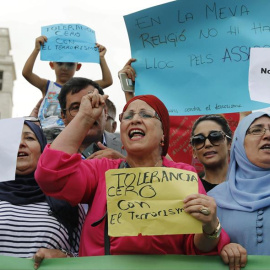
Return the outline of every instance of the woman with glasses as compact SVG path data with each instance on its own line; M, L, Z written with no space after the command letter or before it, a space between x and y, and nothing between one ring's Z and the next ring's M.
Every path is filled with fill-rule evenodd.
M125 106L120 116L120 130L122 143L127 152L126 159L111 160L106 158L87 160L82 160L77 151L85 135L102 112L107 96L100 96L96 90L82 98L79 111L70 123L51 145L46 148L41 158L36 174L37 181L47 195L65 199L74 205L81 203L92 202L91 207L87 215L82 234L80 246L80 256L92 256L108 254L116 255L125 254L206 254L210 255L218 254L224 245L229 241L216 216L216 208L214 200L206 195L200 180L198 185L199 193L187 196L184 200L184 211L203 223L203 234L190 235L172 235L108 237L106 233L106 191L105 172L110 169L145 167L171 167L196 172L192 166L182 163L176 163L165 158L169 144L169 114L164 104L157 98L151 95L137 96L132 98ZM155 226L151 221L148 226Z
M208 193L215 198L218 206L218 216L229 235L232 242L240 244L246 249L248 254L253 255L270 255L270 243L269 239L270 225L270 130L270 115L263 112L256 112L245 117L239 124L235 132L231 148L231 154L227 181L219 185Z
M270 255L270 244L269 240L270 224L270 150L270 115L263 112L256 112L245 117L239 124L235 132L232 144L229 168L227 181L219 185L208 193L215 198L218 206L218 215L230 237L232 242L240 244L247 250L247 254L254 255Z
M39 119L34 117L25 117L20 143L18 149L15 179L0 183L0 252L1 255L26 258L32 258L34 254L38 251L49 257L63 257L72 256L78 253L80 234L84 217L84 212L81 206L73 207L65 201L56 199L45 195L40 188L37 183L34 175L39 158L45 147L47 142L39 123Z
M204 168L204 172L201 180L203 184L206 191L207 192L217 185L226 180L226 176L228 168L229 156L230 146L231 148L232 132L227 121L222 115L215 114L213 115L208 115L202 116L196 120L193 126L190 140L193 150L193 157L198 159L202 164Z

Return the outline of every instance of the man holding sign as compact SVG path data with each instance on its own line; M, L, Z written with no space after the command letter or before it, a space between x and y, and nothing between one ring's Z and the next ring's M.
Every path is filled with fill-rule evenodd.
M96 81L102 88L106 88L112 84L112 77L105 59L106 48L99 44L95 43L94 31L87 27L80 25L69 25L61 24L42 27L42 31L43 35L37 38L35 42L35 48L27 60L22 72L23 76L34 86L41 90L44 99L41 105L38 116L39 116L43 129L48 141L51 142L61 131L64 127L64 123L61 119L59 102L57 98L62 86L70 79L74 76L75 72L80 70L81 66L79 62L95 62L100 63L102 74L102 79ZM55 71L56 78L54 82L40 77L33 72L35 62L40 50L44 56L40 58L43 60L49 60L50 68ZM79 43L78 39L85 44L92 43L88 50L84 50L82 55L82 45L75 45ZM69 45L63 46L68 43L74 46ZM55 53L48 53L52 51Z
M216 215L216 205L214 200L206 194L201 183L198 179L194 168L188 164L176 163L165 158L169 144L169 115L165 106L159 99L152 95L138 96L133 98L126 104L120 117L121 138L127 153L126 159L111 160L105 158L101 159L83 160L77 152L85 135L102 112L107 96L100 96L96 89L93 93L89 93L82 98L79 111L69 124L45 151L41 158L36 174L36 178L41 188L47 195L68 200L73 206L81 202L91 204L85 223L81 239L80 256L94 256L108 254L186 254L190 255L203 254L211 255L218 254L229 241L227 234L222 229ZM110 209L109 201L106 197L106 192L108 197L117 197L124 196L118 204L118 213L126 211L130 208L128 215L133 221L138 221L137 226L142 219L147 222L146 228L140 227L136 234L128 225L120 238L119 231L111 233L112 226L121 226L125 221ZM162 196L162 184L169 188L173 181L175 197ZM188 220L193 227L193 231L186 228L175 233L182 220ZM116 168L119 176L113 178L108 176L108 183L106 187L105 172ZM187 196L182 192L186 185L194 186L193 194ZM162 221L168 216L177 216L173 225ZM159 229L158 233L155 229L155 222L167 226L168 230ZM139 175L135 170L143 166L145 170ZM140 213L132 207L132 203L138 207L144 210ZM125 195L133 194L136 199L132 201ZM161 177L159 174L162 167L167 167ZM108 225L112 238L108 236ZM174 171L169 169L172 168L181 169ZM124 174L129 176L125 179ZM155 197L158 192L159 198ZM121 168L125 170L123 174ZM165 203L160 203L163 199ZM167 202L171 200L171 205Z

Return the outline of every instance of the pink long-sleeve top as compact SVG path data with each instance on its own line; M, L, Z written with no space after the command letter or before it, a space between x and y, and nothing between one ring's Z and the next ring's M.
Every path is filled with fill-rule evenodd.
M106 159L81 160L81 154L76 154L70 155L64 152L50 149L49 144L45 149L39 160L38 166L35 174L35 178L39 184L44 193L55 198L66 200L73 205L80 203L89 203L89 210L84 223L81 238L79 256L91 256L104 255L104 236L106 209L106 191L105 172L110 169L117 169L122 161L121 159L116 160ZM215 250L207 253L202 252L194 246L194 234L179 235L141 236L110 237L110 254L114 255L135 254L180 254L193 255L197 254L204 255L216 255L220 252L224 245L229 243L229 238L225 231L222 231L219 242ZM184 163L176 163L163 157L163 165L167 167L171 167L196 172L193 167ZM199 193L206 194L201 182L199 180ZM92 226L96 223L98 225Z

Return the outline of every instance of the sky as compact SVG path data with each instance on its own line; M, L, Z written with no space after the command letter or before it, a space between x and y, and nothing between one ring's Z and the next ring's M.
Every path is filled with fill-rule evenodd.
M101 0L95 1L87 0L48 0L44 1L34 0L8 0L1 3L0 28L8 28L10 36L11 46L10 54L13 58L15 65L16 75L16 79L13 90L13 117L28 116L42 95L40 90L34 87L26 81L22 75L22 70L26 60L33 50L36 38L41 35L41 26L63 23L76 23L86 25L95 31L97 42L105 46L107 50L105 57L111 71L113 78L113 85L105 89L105 94L108 94L110 99L115 103L117 110L117 115L120 113L125 103L124 95L117 75L119 71L131 57L130 46L123 16L151 7L172 1L163 0L139 0L135 1L119 0ZM95 80L101 79L100 65L92 63L83 63L81 70L76 72L75 76L86 77ZM55 72L51 70L47 61L41 61L38 55L33 72L43 78L55 81Z

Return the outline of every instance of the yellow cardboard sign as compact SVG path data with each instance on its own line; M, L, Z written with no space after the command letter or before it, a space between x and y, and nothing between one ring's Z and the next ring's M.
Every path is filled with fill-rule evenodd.
M187 234L196 233L202 233L202 223L183 211L183 200L187 195L198 193L198 183L197 174L191 171L162 167L158 168L152 167L142 167L140 168L130 168L110 170L106 172L107 207L108 215L108 235L116 237L122 236L153 235Z

